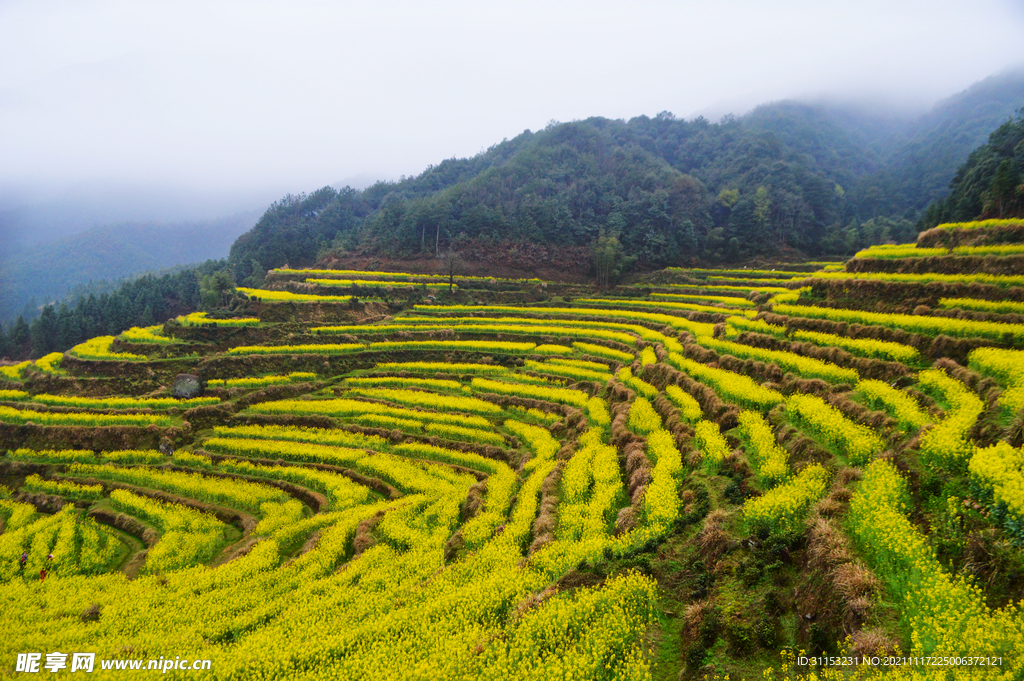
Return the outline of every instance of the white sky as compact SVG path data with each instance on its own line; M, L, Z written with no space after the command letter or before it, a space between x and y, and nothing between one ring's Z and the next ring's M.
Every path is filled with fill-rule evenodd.
M1024 13L1019 2L922 0L845 2L801 1L544 1L344 2L288 1L0 0L0 189L59 188L77 183L171 185L214 191L267 190L274 196L309 190L362 174L391 178L414 174L445 158L468 156L525 130L596 115L622 119L669 109L677 115L740 113L758 103L792 97L826 96L873 99L921 108L1024 60Z

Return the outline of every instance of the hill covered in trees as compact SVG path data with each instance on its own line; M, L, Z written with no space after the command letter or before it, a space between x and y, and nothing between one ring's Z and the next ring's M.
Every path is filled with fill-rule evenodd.
M980 217L991 218L1019 217L1024 215L1024 115L1023 108L1017 118L1002 125L991 134L987 143L974 150L966 161L958 170L950 184L950 194L929 206L923 221L923 226L932 227L943 222L962 222Z
M1024 75L1017 73L989 79L939 105L927 115L910 121L847 107L782 102L761 106L741 118L681 120L668 113L622 121L597 118L552 125L537 132L527 131L472 158L446 160L416 176L393 183L378 183L363 191L322 189L307 196L289 196L273 205L256 226L233 245L230 258L242 278L261 275L270 266L310 264L329 251L367 253L392 258L416 257L483 241L497 251L512 244L529 243L561 247L594 244L601 234L616 234L625 253L642 269L694 262L735 262L760 257L776 257L797 250L806 255L849 254L872 243L913 240L922 209L941 194L961 162L1024 102Z
M116 289L85 291L61 304L43 307L41 317L22 316L0 328L0 357L25 358L67 348L99 333L116 333L132 326L157 323L202 305L204 280L219 291L234 284L261 285L269 268L361 259L366 268L377 269L390 260L409 259L403 267L433 266L461 252L463 270L477 260L477 274L495 275L497 264L518 263L522 272L551 272L599 277L606 284L629 267L648 271L669 265L730 263L852 253L871 244L914 241L919 231L942 221L1020 215L1024 205L1020 179L1024 172L1024 119L1012 115L1024 102L1024 74L1011 74L979 83L914 122L842 107L784 102L761 106L742 118L680 120L668 113L622 121L594 118L525 132L469 159L448 159L414 177L357 190L325 187L308 195L286 197L271 206L253 228L234 241L228 262L210 261L194 269L137 279ZM36 268L58 278L68 267L89 268L102 260L83 248L70 266L76 249L69 247L67 257ZM947 183L951 193L923 210ZM0 278L8 304L14 288ZM162 248L155 241L144 251L151 256ZM126 245L124 262L137 262Z

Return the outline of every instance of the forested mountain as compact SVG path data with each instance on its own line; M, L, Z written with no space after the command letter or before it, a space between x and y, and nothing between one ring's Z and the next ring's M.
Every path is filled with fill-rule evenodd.
M1005 123L991 133L987 143L974 150L963 165L959 168L950 184L950 193L944 198L930 205L922 222L922 227L932 227L942 222L965 221L980 218L1024 217L1024 110L1022 108L1016 119Z
M890 142L891 152L882 158L884 165L882 170L861 180L857 191L868 192L878 201L871 206L880 214L917 214L948 193L951 180L972 151L984 144L994 130L1013 117L1024 104L1024 73L1017 71L991 77L936 105L931 112L907 125ZM870 197L864 196L861 200L867 203Z
M41 356L50 352L64 351L77 344L96 336L117 334L133 326L144 326L163 322L172 317L193 311L200 305L202 278L223 267L224 261L209 261L196 267L158 276L148 275L125 282L109 293L81 295L77 299L56 305L46 305L30 324L20 315L15 321L0 328L0 356L18 359Z
M310 265L326 255L367 254L382 258L433 257L447 250L514 255L521 244L543 245L556 254L600 244L603 253L616 236L622 262L643 269L690 263L743 262L749 259L849 254L872 243L913 240L919 230L943 221L1024 214L1024 118L1012 114L1024 105L1024 72L989 79L942 103L925 116L911 121L894 115L831 105L781 102L764 105L739 118L681 120L667 113L625 121L593 118L525 132L469 159L448 159L416 176L392 183L379 182L362 190L326 188L277 201L231 247L227 274L221 261L162 276L146 276L108 291L103 285L43 310L41 317L12 319L32 294L38 301L60 297L75 281L99 280L219 254L253 216L166 231L144 226L105 229L4 257L0 265L0 321L0 356L24 357L66 348L97 333L115 333L134 325L156 323L200 305L200 288L216 271L243 284L260 284L269 267Z
M1024 104L1024 72L990 78L941 103L925 116L912 120L845 107L784 102L764 105L739 118L681 120L668 113L622 121L596 118L553 125L506 140L470 159L448 159L417 176L393 183L379 183L362 191L322 189L307 196L289 196L273 205L253 229L234 244L230 257L240 277L255 282L268 267L310 264L330 249L398 257L433 254L472 241L494 246L531 242L554 246L591 244L603 233L617 235L624 250L641 269L690 262L727 262L799 252L807 256L847 254L872 243L913 240L924 207L944 193L957 167L989 134Z

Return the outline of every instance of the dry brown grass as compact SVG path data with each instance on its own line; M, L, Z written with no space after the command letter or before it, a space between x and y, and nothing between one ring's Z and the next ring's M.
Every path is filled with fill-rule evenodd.
M639 514L635 507L629 506L620 510L617 516L615 524L615 532L616 536L623 534L635 528L638 522Z
M899 644L897 639L881 628L872 628L856 631L852 636L853 647L850 654L857 657L878 655L883 656L890 655L895 651Z
M829 573L838 565L850 562L851 556L846 537L827 520L819 517L812 521L808 533L808 545L807 552L809 563L813 568Z
M840 504L847 504L852 499L853 493L849 488L843 487L834 487L828 497Z
M714 563L727 550L730 540L730 535L723 527L727 521L729 516L723 509L716 509L705 518L704 525L696 539L697 544L700 551L709 563Z
M857 562L850 562L837 565L832 572L832 581L841 595L850 602L860 598L865 598L874 595L880 587L880 583L877 577L865 566Z
M700 628L707 616L713 614L715 610L715 602L710 598L706 598L692 603L686 607L683 617L683 628L681 634L683 640L692 642L696 640L699 634Z
M813 509L814 513L825 518L832 518L839 514L843 511L843 504L830 496L817 501Z
M629 476L629 481L628 488L630 496L634 497L637 491L642 488L645 489L652 479L650 468L642 467L637 469Z

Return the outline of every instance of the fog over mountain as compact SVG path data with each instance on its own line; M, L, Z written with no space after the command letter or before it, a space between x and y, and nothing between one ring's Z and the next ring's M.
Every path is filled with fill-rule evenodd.
M37 241L118 222L209 219L266 206L273 199L354 177L396 179L448 158L470 156L526 129L593 116L624 118L670 110L680 117L741 115L760 103L789 99L867 103L900 119L914 119L937 101L1020 62L1024 12L1016 1L987 0L971 3L910 1L828 4L799 0L759 5L742 2L539 3L296 2L287 5L229 2L135 3L111 0L85 4L12 0L0 7L0 239Z

